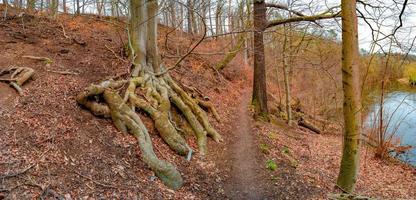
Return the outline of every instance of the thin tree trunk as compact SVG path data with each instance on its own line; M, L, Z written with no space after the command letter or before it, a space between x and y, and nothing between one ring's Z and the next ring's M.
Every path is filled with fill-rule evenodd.
M111 0L111 16L114 17L116 16L116 7L117 1L115 0Z
M79 15L80 15L80 0L76 0L76 14Z
M67 11L66 0L63 0L63 4L62 2L63 8L63 12L66 13L67 13Z
M216 35L219 35L223 33L222 30L222 21L221 17L222 13L222 3L223 5L222 1L217 1L217 4L215 16L216 31Z
M192 15L193 11L191 10L192 6L192 0L187 0L187 31L189 34L193 34Z
M198 31L197 20L195 16L195 11L198 11L199 13L199 9L195 10L197 3L196 5L196 0L192 0L192 4L190 5L192 5L191 10L191 21L193 33L198 34Z
M212 14L211 8L212 6L212 0L209 0L209 5L208 12L210 27L211 35L212 35L216 34L214 32L213 25L212 16L211 18Z
M359 72L358 41L356 6L356 0L342 0L341 6L342 12L342 78L344 98L343 110L344 118L344 132L343 151L339 175L337 181L337 185L345 191L351 193L353 192L357 178L359 167L359 144L361 131L360 129L361 107L360 103Z
M254 51L253 55L254 59L254 69L253 88L253 92L252 103L254 107L256 114L263 116L267 116L268 112L267 99L266 76L265 63L264 51L263 32L266 26L266 6L264 0L254 0L254 22L253 20L254 27Z
M288 59L291 60L291 56L290 39L288 39L288 33L292 30L287 30L286 25L284 25L284 39L282 51L283 57L283 65L285 92L285 99L286 109L287 123L292 126L292 119L291 100L290 82L289 77L289 68L290 60L288 63ZM286 51L289 52L289 55L286 54Z

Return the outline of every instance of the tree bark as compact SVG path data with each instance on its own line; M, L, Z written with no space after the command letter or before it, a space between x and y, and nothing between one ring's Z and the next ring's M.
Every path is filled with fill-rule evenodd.
M147 30L148 30L147 37L147 45L146 43L147 49L147 63L151 66L153 66L153 70L156 74L160 72L160 59L157 46L157 15L158 7L157 0L148 0L147 7L148 11L148 15Z
M76 0L76 15L80 15L80 0Z
M193 5L193 0L187 0L187 9L186 7L187 11L187 31L189 34L193 34L193 9L192 11Z
M147 33L147 23L144 22L147 20L147 5L144 0L139 1L131 1L130 7L131 11L130 28L129 26L130 37L129 41L131 48L131 52L130 56L135 59L134 60L135 65L139 65L134 67L137 71L132 73L137 76L139 71L140 71L145 67L146 63L146 51L147 43L146 45L147 37L146 39Z
M268 112L267 99L266 76L265 63L264 51L263 32L265 30L267 21L266 16L266 8L264 0L254 0L253 8L254 18L253 25L254 23L254 47L253 51L254 67L253 90L252 104L253 104L255 111L257 115L267 116Z
M63 0L62 4L63 8L63 12L66 13L67 13L67 11L66 0Z
M360 136L361 132L360 128L361 108L360 102L359 73L358 35L356 8L356 0L342 0L341 6L342 12L342 75L344 99L343 109L344 119L344 136L342 156L340 171L337 181L337 185L345 191L351 193L353 192L357 177L359 166L359 152Z
M191 127L196 137L200 155L204 156L207 151L207 135L217 142L221 141L221 136L211 125L205 112L200 106L198 100L192 97L186 92L166 73L159 76L152 72L164 68L160 67L159 58L157 47L157 25L156 14L158 9L157 0L136 0L130 2L129 45L133 69L129 80L110 80L104 81L98 85L91 85L77 96L77 102L90 110L95 115L111 118L116 128L121 132L133 134L138 140L143 160L167 186L173 189L178 189L184 184L180 173L171 163L157 158L153 150L153 146L147 129L136 112L136 108L146 112L154 122L154 126L165 143L174 151L190 160L193 151L179 133L175 125L170 118L173 104L186 120ZM120 90L124 91L124 95L119 95ZM104 102L98 102L97 99L104 99ZM123 86L127 84L127 88L123 90ZM137 93L138 89L143 92Z
M284 39L282 52L283 54L283 59L282 57L283 63L283 71L284 79L285 91L285 95L286 113L288 126L292 124L292 119L291 100L290 82L289 77L289 66L291 58L291 50L290 45L291 47L290 41L288 34L291 30L287 30L286 26L284 26ZM289 53L289 55L286 54L286 49Z
M221 1L217 1L217 4L215 16L216 35L219 35L223 33L222 30L222 12L223 2Z

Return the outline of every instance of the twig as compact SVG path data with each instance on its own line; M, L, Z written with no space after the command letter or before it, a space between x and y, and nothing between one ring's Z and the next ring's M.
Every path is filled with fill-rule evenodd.
M22 58L26 58L40 61L43 61L47 63L52 63L53 61L49 58L45 57L41 57L26 55L28 56L22 56Z
M106 45L104 46L111 52L112 52L115 57L122 61L126 63L128 63L130 62L124 59L118 55L117 54L116 52Z
M18 176L25 173L32 168L38 163L36 162L32 164L22 170L17 172L13 172L8 174L2 175L1 174L0 179L4 179L13 177Z
M154 75L159 76L160 76L165 74L171 70L175 68L188 56L203 42L206 37L207 30L207 26L206 25L205 20L202 20L202 22L204 29L203 33L204 33L197 43L184 55L179 59L177 61L173 66L167 68L163 71L157 74ZM204 18L200 13L188 7L188 6L181 2L178 1L176 2L181 4L188 9L189 9L196 14L202 19L204 19Z
M113 185L111 185L99 182L100 181L95 181L92 177L84 175L74 170L73 171L73 172L82 177L93 182L94 183L100 186L109 188L118 189L119 189L119 188Z
M61 26L64 37L68 39L72 39L66 34L66 32L62 23L60 23L60 27Z
M15 81L17 80L14 78L0 78L0 81L8 82Z
M37 164L39 160L41 160L44 156L50 149L47 149L46 151L41 154L38 160L34 163L30 165L22 170L17 172L13 172L8 174L2 175L0 175L0 179L10 178L13 177L18 176L25 173L32 168Z
M46 70L46 71L59 74L66 75L78 75L81 73L77 72L67 71L62 71L50 70Z

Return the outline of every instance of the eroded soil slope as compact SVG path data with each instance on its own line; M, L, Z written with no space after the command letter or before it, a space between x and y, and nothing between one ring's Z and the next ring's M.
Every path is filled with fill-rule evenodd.
M183 188L176 192L171 191L161 184L141 160L137 142L132 136L122 134L115 129L111 121L95 117L78 106L75 101L75 96L88 85L108 78L125 77L129 69L129 63L122 59L122 51L125 38L123 23L109 19L103 19L92 16L73 17L69 16L61 16L57 19L20 13L9 9L6 21L0 20L0 69L12 66L22 66L34 68L36 72L34 79L23 86L24 93L21 97L5 83L0 83L0 174L5 174L0 185L0 198L21 199L61 196L76 198L84 197L99 198L103 197L132 199L141 197L145 199L188 198L206 199L226 198L222 184L217 182L220 176L220 171L212 160L212 156L201 160L196 153L191 163L174 154L161 140L153 128L150 120L145 120L153 138L154 147L158 156L174 163L182 173L186 182ZM213 64L200 57L193 55L172 72L175 78L183 83L197 88L217 106L224 123L220 124L212 121L217 128L226 138L230 127L226 125L231 115L225 108L232 107L233 99L238 98L239 91L245 79L243 75L227 80L208 67ZM23 58L25 55L47 57L51 59L52 63ZM226 145L209 142L209 147L213 155ZM180 48L186 50L193 40L184 38ZM186 136L190 144L195 148L195 142L192 136ZM164 59L167 63L175 61L175 56L171 59ZM161 47L165 40L162 35L160 39ZM220 97L227 93L227 100ZM161 33L167 33L166 29L162 28ZM216 44L202 44L211 47ZM216 61L211 58L210 62Z

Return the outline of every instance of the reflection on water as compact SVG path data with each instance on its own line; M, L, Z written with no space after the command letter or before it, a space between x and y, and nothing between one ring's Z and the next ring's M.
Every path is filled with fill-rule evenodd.
M383 111L383 119L388 135L394 134L394 136L400 140L400 144L404 146L410 145L414 147L410 151L405 154L399 156L400 159L413 165L416 166L416 93L400 92L392 92L385 97ZM378 127L380 105L377 102L372 108L370 112L365 121L365 127Z

